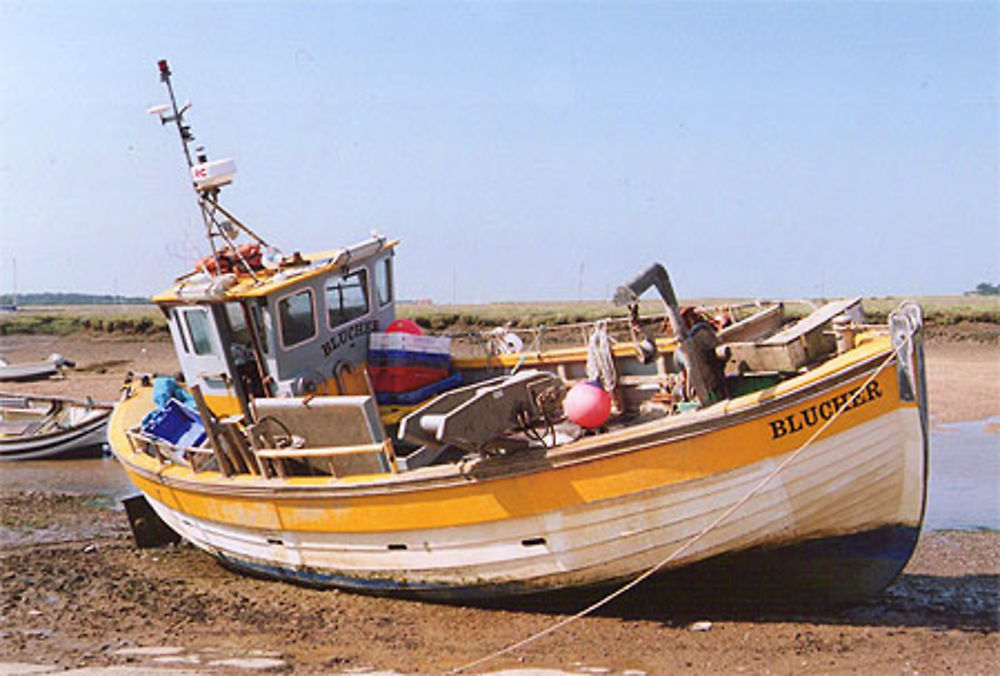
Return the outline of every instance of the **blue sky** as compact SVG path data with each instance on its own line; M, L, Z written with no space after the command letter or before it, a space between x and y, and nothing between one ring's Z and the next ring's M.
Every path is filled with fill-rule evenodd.
M983 281L1000 282L1000 177L998 173L998 6L996 2L467 3L185 2L0 2L0 293L11 290L10 260L17 258L19 290L150 295L208 253L176 135L144 110L167 99L155 61L168 58L179 98L194 101L187 119L213 158L233 156L240 172L223 201L258 232L286 251L325 249L360 240L373 230L402 239L397 259L400 296L459 302L599 298L654 259L667 265L679 296L771 297L961 293Z

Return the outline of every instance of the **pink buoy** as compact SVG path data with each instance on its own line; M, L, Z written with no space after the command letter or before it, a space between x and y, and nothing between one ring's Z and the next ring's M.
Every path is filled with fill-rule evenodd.
M417 323L408 319L397 319L390 323L386 329L386 333L405 333L413 335L423 335L423 331Z
M564 409L569 420L583 427L592 429L600 427L605 424L610 414L611 408L611 397L599 384L589 381L576 383L569 391L564 400Z

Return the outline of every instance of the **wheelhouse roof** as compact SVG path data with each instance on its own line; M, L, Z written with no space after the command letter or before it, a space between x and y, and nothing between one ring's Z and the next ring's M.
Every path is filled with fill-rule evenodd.
M234 273L235 281L223 290L217 283L224 275L209 276L205 273L194 273L178 278L172 287L152 297L152 301L159 304L181 304L197 302L224 302L242 299L265 297L306 281L367 260L398 245L400 240L391 240L381 237L376 237L352 246L300 255L303 263L274 269L265 268L253 271L256 277L245 272Z

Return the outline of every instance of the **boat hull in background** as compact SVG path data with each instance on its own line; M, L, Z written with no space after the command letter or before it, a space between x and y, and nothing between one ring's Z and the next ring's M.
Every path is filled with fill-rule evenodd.
M76 457L98 457L102 455L108 441L108 424L112 410L110 405L27 395L2 395L0 399L5 398L18 401L18 407L0 407L0 461L13 461Z

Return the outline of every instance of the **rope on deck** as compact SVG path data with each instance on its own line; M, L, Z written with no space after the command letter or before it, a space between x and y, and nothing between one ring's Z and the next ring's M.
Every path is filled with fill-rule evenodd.
M693 536L668 556L626 584L576 613L553 624L542 630L491 654L453 669L449 673L460 673L512 652L560 629L584 617L635 587L673 561L693 545L718 527L759 492L793 462L847 409L852 405L855 400L879 374L897 358L898 349L894 346L892 351L861 386L855 389L853 394L837 409L835 413L804 442L802 446L787 457L769 474L757 484L746 494L701 531Z

